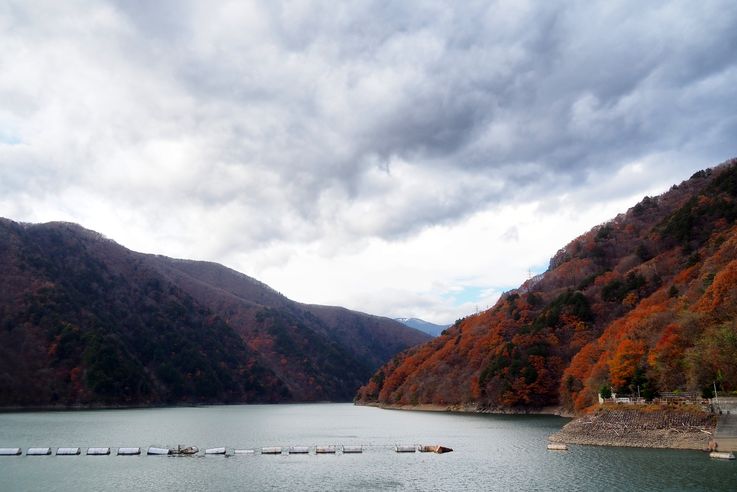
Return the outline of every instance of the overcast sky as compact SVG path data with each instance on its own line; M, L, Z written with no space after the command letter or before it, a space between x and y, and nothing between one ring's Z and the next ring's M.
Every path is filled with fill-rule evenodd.
M0 0L0 215L23 222L74 221L137 251L219 262L265 282L297 301L338 305L391 317L414 316L442 324L493 304L501 292L544 270L554 252L579 234L629 208L645 195L659 194L697 171L737 155L737 1L674 2L374 1L66 1Z

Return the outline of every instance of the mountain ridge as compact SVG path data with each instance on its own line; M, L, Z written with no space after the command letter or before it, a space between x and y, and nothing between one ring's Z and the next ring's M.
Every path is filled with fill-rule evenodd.
M134 252L96 232L71 223L23 224L0 218L0 392L0 406L103 406L193 403L311 401L348 401L373 370L396 353L428 337L389 319L327 306L311 306L293 302L261 282L217 263L183 260Z
M579 412L596 402L601 387L613 388L620 393L635 393L639 390L651 397L659 391L691 390L707 393L714 380L725 390L737 390L737 347L737 196L737 160L732 159L712 169L703 170L658 197L646 197L628 211L574 239L554 255L547 271L504 294L492 309L459 320L440 337L402 353L380 369L359 392L356 399L360 403L399 406L425 405L471 407L482 410L525 411L558 405L562 410Z

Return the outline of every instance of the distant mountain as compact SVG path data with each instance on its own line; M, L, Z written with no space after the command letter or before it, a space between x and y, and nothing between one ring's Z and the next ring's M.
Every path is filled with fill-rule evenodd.
M293 302L259 281L215 263L181 260L133 252L98 234L70 223L24 224L0 218L0 406L95 405L138 405L189 402L347 401L376 368L397 353L430 338L393 320L334 307L309 305Z
M737 165L734 159L713 169L703 170L659 197L647 197L623 214L573 240L552 258L547 271L502 296L493 308L459 321L437 338L402 353L380 369L359 392L357 401L390 405L430 404L525 411L552 405L579 412L596 402L600 388L650 397L660 392L687 391L708 394L715 385L726 391L737 391Z
M415 318L395 318L395 320L407 326L421 331L430 335L434 337L440 335L442 331L449 327L449 325L440 325L428 322L421 319Z

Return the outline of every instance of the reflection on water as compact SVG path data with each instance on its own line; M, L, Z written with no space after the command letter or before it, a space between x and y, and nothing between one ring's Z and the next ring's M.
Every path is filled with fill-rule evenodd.
M120 456L0 457L0 490L99 490L196 488L200 490L275 490L299 488L309 490L553 490L735 490L737 466L734 462L713 461L701 452L571 446L568 452L547 452L545 438L566 423L565 419L548 416L504 416L392 411L342 404L313 404L309 405L268 405L92 411L14 413L0 414L0 447L87 447L91 446L134 447L192 445L200 447L257 448L268 446L364 445L364 453L352 455L259 455L178 457ZM401 454L393 453L394 444L442 444L456 450L448 454L417 453Z

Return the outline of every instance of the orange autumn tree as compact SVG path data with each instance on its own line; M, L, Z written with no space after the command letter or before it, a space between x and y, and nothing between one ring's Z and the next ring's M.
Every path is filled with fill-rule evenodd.
M625 337L619 344L612 358L609 362L609 368L610 380L613 387L620 390L624 388L630 383L642 361L646 351L643 341L634 341Z
M665 328L654 348L650 350L647 359L648 365L657 378L659 385L663 388L676 389L684 386L685 382L685 376L683 364L684 353L689 343L681 333L682 327L676 323L670 323Z

